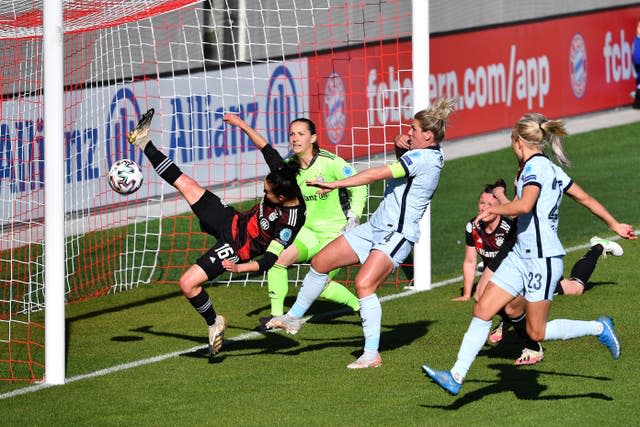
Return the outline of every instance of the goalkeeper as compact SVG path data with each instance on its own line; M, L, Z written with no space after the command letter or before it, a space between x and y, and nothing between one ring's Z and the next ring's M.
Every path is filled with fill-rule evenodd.
M288 292L288 267L295 263L307 262L343 231L358 225L367 197L367 186L360 186L317 195L317 188L306 185L306 181L334 181L354 175L356 171L353 167L340 157L320 148L318 143L315 124L311 120L304 118L299 118L292 121L289 126L289 143L293 155L288 159L288 163L297 165L300 169L297 180L303 194L307 208L307 215L304 225L291 245L282 252L274 266L267 273L269 295L271 307L271 315L260 319L259 329L264 330L264 326L274 316L283 316L285 298ZM359 302L357 297L342 285L332 280L340 269L335 269L329 275L329 280L320 296L328 300L346 305L355 311L359 311ZM259 150L265 147L269 142L237 115L227 114L223 118L226 123L237 127L247 134Z

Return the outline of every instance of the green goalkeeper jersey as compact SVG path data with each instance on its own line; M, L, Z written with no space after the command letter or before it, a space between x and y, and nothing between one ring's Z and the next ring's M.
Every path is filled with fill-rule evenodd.
M307 186L305 181L314 180L335 181L357 174L355 168L340 157L322 148L319 153L312 161L308 168L300 170L297 180L303 194L307 209L306 214L305 227L316 233L331 233L337 236L345 225L347 220L346 215L349 209L359 218L362 214L367 199L367 186L362 186L344 189L335 190L322 194L317 194L319 188Z

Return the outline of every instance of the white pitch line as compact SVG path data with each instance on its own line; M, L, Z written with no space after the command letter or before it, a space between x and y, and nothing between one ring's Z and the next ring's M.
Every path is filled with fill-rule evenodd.
M85 374L70 377L65 379L65 384L103 376L122 371L159 362L186 354L197 352L205 349L208 345L203 345L190 348L185 350L174 352L122 364ZM44 389L61 386L44 383L40 383L6 393L0 394L0 400L40 391ZM379 298L381 303L416 294L429 289L412 289L395 294L387 295ZM249 339L256 338L262 335L260 332L248 332L224 341L243 341ZM456 277L433 283L430 289L433 289L450 284L459 282L463 279L461 275ZM303 318L303 323L313 317L318 318L334 316L347 310L341 309L317 315ZM588 248L590 244L583 244L564 249L568 253ZM619 236L609 237L609 240L620 240ZM635 230L636 233L640 233L640 230Z

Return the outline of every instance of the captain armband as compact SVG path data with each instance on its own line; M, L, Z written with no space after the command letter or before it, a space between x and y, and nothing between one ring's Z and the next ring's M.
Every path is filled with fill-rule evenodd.
M397 161L389 165L387 165L391 170L393 178L399 178L404 177L408 175L407 171L404 166L400 161Z

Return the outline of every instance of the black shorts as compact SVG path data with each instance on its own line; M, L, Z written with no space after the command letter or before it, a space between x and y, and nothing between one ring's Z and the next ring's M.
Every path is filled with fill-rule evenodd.
M230 258L237 262L239 261L236 251L232 243L223 240L219 240L216 244L196 260L196 264L202 268L207 275L208 280L212 280L214 279L226 271L222 264L222 260Z
M191 206L194 213L199 218L201 230L216 237L217 243L200 257L196 262L205 272L209 281L226 271L222 265L222 260L229 258L234 258L238 261L231 234L231 226L233 219L237 212L233 207L228 206L221 201L219 197L207 190L200 199Z
M218 196L207 190L206 190L202 197L191 206L192 210L199 220L200 227L202 231L212 235L218 239L228 240L231 241L231 226L233 219L237 212L234 208L224 204Z

